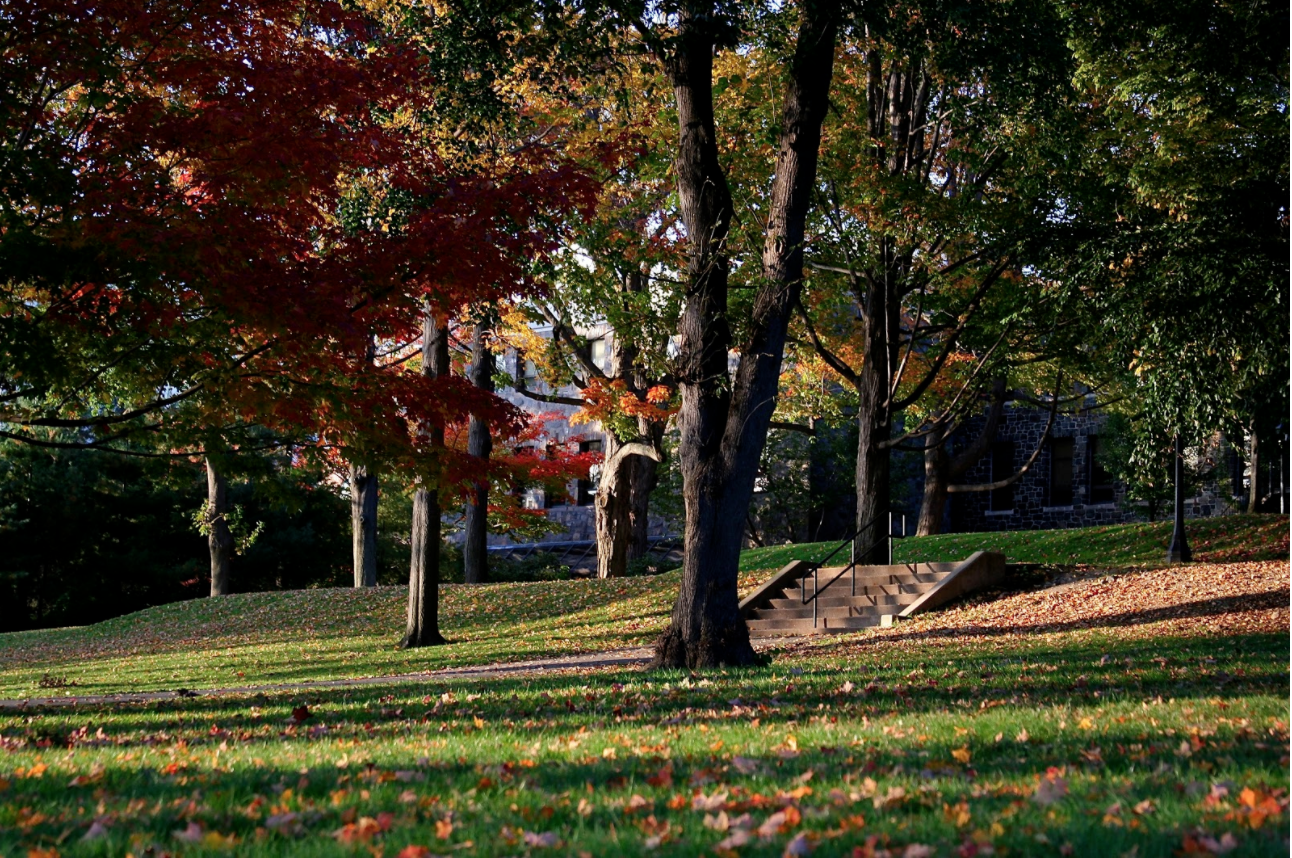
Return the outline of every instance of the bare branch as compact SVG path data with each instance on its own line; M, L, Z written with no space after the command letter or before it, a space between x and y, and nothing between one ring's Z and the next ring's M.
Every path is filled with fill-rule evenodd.
M811 341L814 348L817 352L828 365L855 386L860 386L860 376L829 350L820 340L800 299L796 305L803 319Z

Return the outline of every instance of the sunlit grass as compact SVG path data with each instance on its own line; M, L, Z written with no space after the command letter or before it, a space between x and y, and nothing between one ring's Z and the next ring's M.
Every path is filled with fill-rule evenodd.
M1124 639L1106 629L1009 642L926 639L823 643L780 655L770 666L704 674L603 670L544 677L432 681L363 688L248 695L0 716L0 738L7 750L0 773L0 855L54 847L60 855L199 854L313 855L398 854L409 846L427 846L428 854L513 855L711 854L750 814L739 856L780 856L794 837L823 856L888 846L894 855L1048 854L1173 856L1191 839L1233 837L1233 855L1286 854L1286 636L1265 633L1225 639ZM1194 669L1219 662L1231 678L1222 689Z
M1164 521L1076 529L945 534L931 537L894 539L893 562L958 561L981 549L1005 552L1007 562L1108 567L1136 565L1159 565L1164 563L1173 523ZM1288 517L1284 515L1242 515L1188 520L1185 529L1197 562L1210 562L1281 559L1288 557ZM838 541L752 549L742 554L741 570L778 568L795 559L821 560L839 545ZM847 562L847 549L834 556L839 563Z

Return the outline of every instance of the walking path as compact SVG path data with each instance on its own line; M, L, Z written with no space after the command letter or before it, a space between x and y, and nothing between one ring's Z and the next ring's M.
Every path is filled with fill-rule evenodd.
M16 699L0 699L0 710L21 710L38 707L68 707L120 703L133 703L191 698L334 688L342 688L454 679L472 679L554 673L559 671L609 667L646 666L653 654L653 647L635 647L596 653L570 655L522 661L449 668L412 673L367 677L204 689L122 693ZM780 648L807 640L802 635L775 638L753 638L754 648L759 651Z

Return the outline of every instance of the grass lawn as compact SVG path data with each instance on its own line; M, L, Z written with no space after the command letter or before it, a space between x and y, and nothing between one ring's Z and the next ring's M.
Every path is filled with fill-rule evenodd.
M886 629L783 646L764 667L697 674L611 669L224 696L0 714L0 855L441 855L1070 855L1288 855L1288 582L1285 517L1232 521L1264 540L1215 550L1283 553L1281 559L1118 570L1055 587L966 603ZM677 578L658 578L446 589L445 626L455 645L411 654L392 650L403 617L400 591L264 594L167 606L83 629L0 636L2 696L238 684L385 673L647 642L662 624ZM1088 547L1109 534L1088 532L1071 543Z
M926 562L960 560L981 549L1005 552L1008 562L1091 566L1106 568L1134 565L1162 565L1172 530L1171 521L1061 530L947 534L932 537L895 539L893 552L895 562ZM1287 559L1289 550L1287 516L1246 514L1188 521L1185 529L1197 562L1227 562L1241 560ZM747 551L742 555L741 570L778 568L795 559L821 560L838 546L838 541L760 548ZM846 549L835 556L840 563L846 562Z

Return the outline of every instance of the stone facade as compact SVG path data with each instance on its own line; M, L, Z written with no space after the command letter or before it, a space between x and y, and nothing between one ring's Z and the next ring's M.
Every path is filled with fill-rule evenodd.
M1106 418L1097 411L1071 415L1057 414L1049 436L1028 472L1007 490L950 494L945 531L956 532L1075 528L1146 520L1146 506L1127 503L1125 487L1104 475L1094 456ZM1007 408L993 447L959 482L984 485L1011 474L1023 465L1041 441L1048 413L1036 408ZM1231 499L1226 496L1225 481L1212 476L1185 505L1186 517L1205 517L1234 511ZM981 427L982 418L970 422L951 440L953 452L963 448Z

